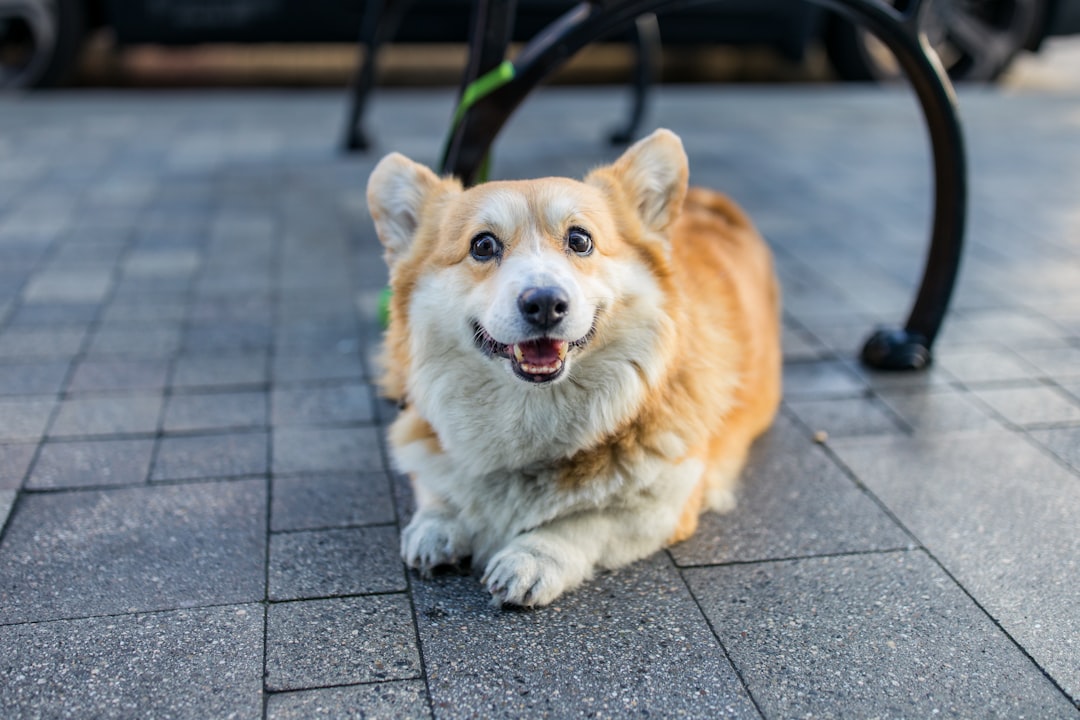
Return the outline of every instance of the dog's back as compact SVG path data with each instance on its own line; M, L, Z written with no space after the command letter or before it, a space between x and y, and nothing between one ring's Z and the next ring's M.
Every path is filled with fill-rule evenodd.
M703 450L707 468L704 481L690 500L672 542L687 538L696 528L698 515L705 508L722 511L733 507L733 488L751 442L770 425L780 401L781 351L779 344L780 294L773 271L772 254L744 212L724 194L699 188L691 188L672 232L673 266L677 285L685 291L685 329L693 337L681 339L688 353L694 356L699 392L709 394L711 382L726 383L732 372L739 378L730 409L723 418L704 417L700 421L712 423L708 448ZM728 344L734 352L720 356L716 354L716 348ZM696 406L713 407L708 401Z

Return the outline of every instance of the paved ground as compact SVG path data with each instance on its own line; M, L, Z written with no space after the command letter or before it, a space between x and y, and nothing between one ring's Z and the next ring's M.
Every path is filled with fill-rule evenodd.
M921 260L927 217L927 150L913 101L903 92L815 88L665 90L653 118L684 135L696 182L726 188L749 207L774 245L785 288L786 397L781 418L755 452L735 516L709 518L691 541L599 580L540 612L493 610L475 578L448 576L425 582L404 572L395 552L398 526L410 513L409 489L386 469L379 437L391 411L371 394L368 358L377 335L372 314L384 274L363 199L364 181L377 156L344 158L335 151L343 108L336 93L80 94L0 99L0 717L250 718L381 717L1077 717L1080 688L1080 93L970 91L961 97L970 141L973 192L970 241L961 287L932 371L914 376L870 375L850 359L873 322L902 319ZM546 93L525 108L497 150L496 175L577 174L612 155L598 140L625 108L622 89ZM384 92L373 110L380 147L434 162L452 98L446 93Z

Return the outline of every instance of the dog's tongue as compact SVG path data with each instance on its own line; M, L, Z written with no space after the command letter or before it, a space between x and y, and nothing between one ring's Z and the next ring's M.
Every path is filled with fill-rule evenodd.
M536 339L515 345L515 355L519 362L526 363L533 366L552 366L562 361L566 351L566 341L547 338Z

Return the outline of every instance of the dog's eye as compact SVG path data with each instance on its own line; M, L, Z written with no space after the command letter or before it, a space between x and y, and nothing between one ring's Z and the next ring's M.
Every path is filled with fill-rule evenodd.
M589 255L593 249L593 242L591 236L584 230L580 228L571 228L568 233L567 238L567 245L569 249L579 255L584 256Z
M478 261L485 262L496 258L501 254L502 244L495 236L490 233L481 233L472 239L471 244L471 256Z

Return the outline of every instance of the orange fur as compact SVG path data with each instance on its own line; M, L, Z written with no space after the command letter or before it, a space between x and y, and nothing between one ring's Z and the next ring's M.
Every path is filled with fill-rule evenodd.
M656 451L656 436L673 431L690 440L691 456L704 460L707 470L689 499L670 543L687 539L696 529L699 514L706 508L707 492L731 492L752 441L770 425L781 398L780 369L779 288L773 272L771 254L747 216L727 197L711 190L691 188L671 229L671 257L631 227L622 229L623 235L646 258L663 284L677 331L666 339L671 351L669 376L661 383L653 385L644 405L625 427L601 445L573 456L564 465L561 481L569 487L601 475L637 452ZM598 179L610 188L618 185L617 173L606 169L599 172L617 175ZM629 207L617 208L617 216L625 219L634 215ZM614 191L614 203L627 200Z

